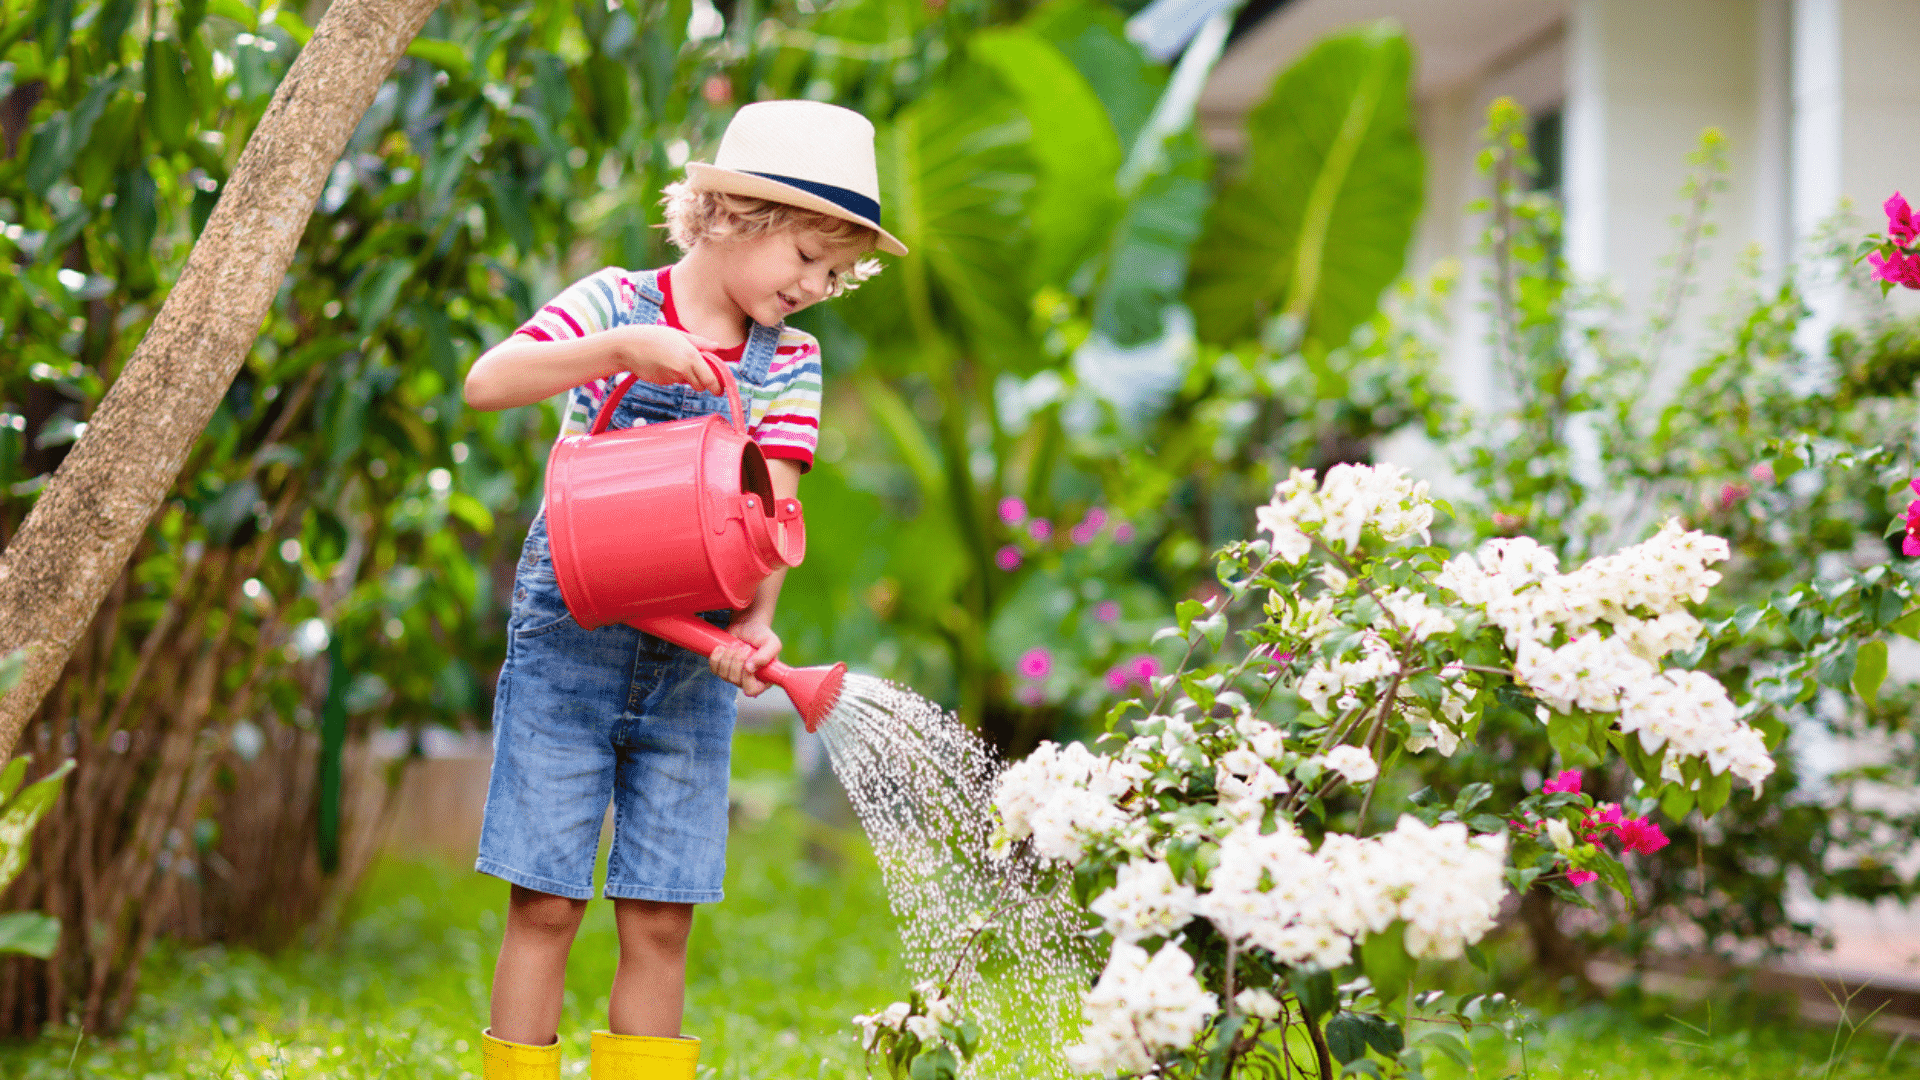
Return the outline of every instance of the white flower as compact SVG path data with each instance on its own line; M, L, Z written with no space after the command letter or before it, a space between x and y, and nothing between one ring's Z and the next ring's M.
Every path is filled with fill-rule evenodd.
M924 1043L932 1043L939 1033L939 1023L930 1017L922 1015L908 1017L906 1024L906 1029L908 1033L919 1039Z
M880 1025L895 1030L903 1030L905 1023L911 1012L910 1006L906 1001L893 1003L877 1017Z
M1276 1020L1280 1014L1280 1001L1270 992L1263 989L1250 989L1242 991L1234 997L1234 1004L1242 1012L1266 1020Z
M1342 775L1351 784L1363 784L1371 781L1378 776L1378 766L1366 748L1353 745L1340 745L1320 758L1325 767Z
M1116 884L1093 901L1089 908L1104 920L1107 931L1119 939L1131 942L1153 937L1165 937L1191 920L1191 907L1197 895L1193 889L1177 882L1167 864L1161 860L1137 859L1122 866L1117 875Z
M1190 1046L1219 1007L1215 996L1206 992L1194 976L1192 960L1181 947L1168 944L1150 958L1142 948L1124 941L1116 941L1107 965L1096 985L1083 996L1084 1027L1081 1042L1066 1049L1069 1064L1078 1071L1105 1075L1148 1072L1162 1053Z
M1576 845L1569 826L1562 819L1552 818L1547 820L1547 830L1556 849L1564 852L1572 850Z

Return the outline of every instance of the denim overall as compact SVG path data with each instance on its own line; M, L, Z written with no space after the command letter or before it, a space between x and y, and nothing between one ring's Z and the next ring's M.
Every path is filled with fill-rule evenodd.
M585 631L567 611L555 578L543 508L530 527L515 574L506 659L499 676L493 717L494 753L476 870L543 893L589 900L601 826L610 800L615 826L604 891L607 897L684 903L718 902L722 897L727 832L730 749L737 689L711 672L706 658L622 624ZM610 428L727 413L726 398L681 385L663 386L637 380L617 406ZM778 329L753 324L735 375L742 384L764 384L781 335ZM613 325L660 323L663 300L652 272L636 275L637 295L628 307L614 306ZM723 628L733 613L725 610L701 614Z

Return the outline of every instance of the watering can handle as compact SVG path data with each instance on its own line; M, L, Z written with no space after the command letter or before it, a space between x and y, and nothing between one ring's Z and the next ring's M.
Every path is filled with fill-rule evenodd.
M731 370L722 362L704 353L702 357L712 369L722 384L728 402L732 424L735 430L743 435L748 434L737 382ZM629 373L619 381L602 406L589 431L588 435L598 435L607 429L617 406L627 392L638 379L637 374Z

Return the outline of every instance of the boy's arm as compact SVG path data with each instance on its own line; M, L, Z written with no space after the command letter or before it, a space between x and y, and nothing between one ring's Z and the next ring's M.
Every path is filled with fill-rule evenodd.
M465 381L464 398L469 406L488 412L530 404L604 377L631 370L646 381L663 384L685 383L712 394L723 389L702 355L720 348L714 341L661 325L628 325L572 338L541 342L521 334L512 335L483 354L472 366Z
M728 630L746 644L740 647L715 650L710 659L710 666L715 673L741 687L748 696L757 696L770 685L760 680L753 672L779 656L782 644L771 625L787 569L781 567L761 583L751 604L735 614ZM767 460L774 493L777 499L796 498L801 471L800 463L789 459L775 458Z

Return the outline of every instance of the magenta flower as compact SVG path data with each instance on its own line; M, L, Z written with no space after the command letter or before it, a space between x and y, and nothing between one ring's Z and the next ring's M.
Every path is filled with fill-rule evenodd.
M1888 234L1895 242L1904 246L1912 246L1920 237L1920 219L1916 219L1915 215L1900 192L1895 191L1883 205L1888 221Z
M1083 545L1089 543L1096 538L1108 519L1106 511L1098 506L1089 509L1083 520L1071 529L1070 535L1074 543Z
M1052 658L1050 652L1042 647L1035 647L1024 653L1020 658L1017 665L1018 671L1023 678L1037 680L1046 678L1052 668Z
M1623 848L1627 851L1643 854L1651 854L1668 845L1670 841L1658 825L1645 818L1628 818L1619 826L1618 835Z
M1044 543L1051 539L1053 527L1050 521L1044 518L1034 518L1028 524L1028 530L1033 539L1038 542Z
M1751 489L1747 484L1725 483L1721 491L1719 501L1722 510L1727 510L1746 497L1750 493Z
M1129 672L1132 677L1145 684L1160 673L1157 660L1149 655L1140 655L1129 662Z
M1902 550L1904 555L1911 556L1920 555L1920 498L1909 503L1905 516L1906 534L1903 540ZM1910 487L1920 495L1920 478L1910 481Z
M1123 692L1131 681L1129 673L1125 665L1115 665L1108 670L1105 675L1105 681L1110 691L1117 694Z
M1896 251L1883 257L1879 252L1870 253L1867 257L1868 264L1873 267L1875 276L1886 282L1912 289L1920 289L1920 256L1908 255Z
M1564 792L1571 793L1580 793L1582 785L1582 773L1576 769L1570 769L1562 772L1547 780L1543 785L1542 792L1547 794Z
M1115 526L1114 535L1115 541L1121 544L1131 543L1135 536L1135 529L1130 523L1122 522Z
M995 563L1001 570L1010 572L1018 568L1023 560L1019 549L1011 545L1000 547L995 555Z
M1598 879L1598 873L1593 871L1579 870L1568 870L1567 879L1569 884L1576 887L1586 884Z
M1749 474L1757 484L1772 484L1775 480L1775 474L1770 462L1761 462L1750 469Z
M1016 497L1009 496L1001 500L998 505L998 513L1001 520L1009 526L1016 525L1025 520L1028 512L1024 501Z
M1106 623L1114 622L1119 617L1120 609L1116 602L1110 600L1101 602L1095 609L1094 616L1099 622Z

